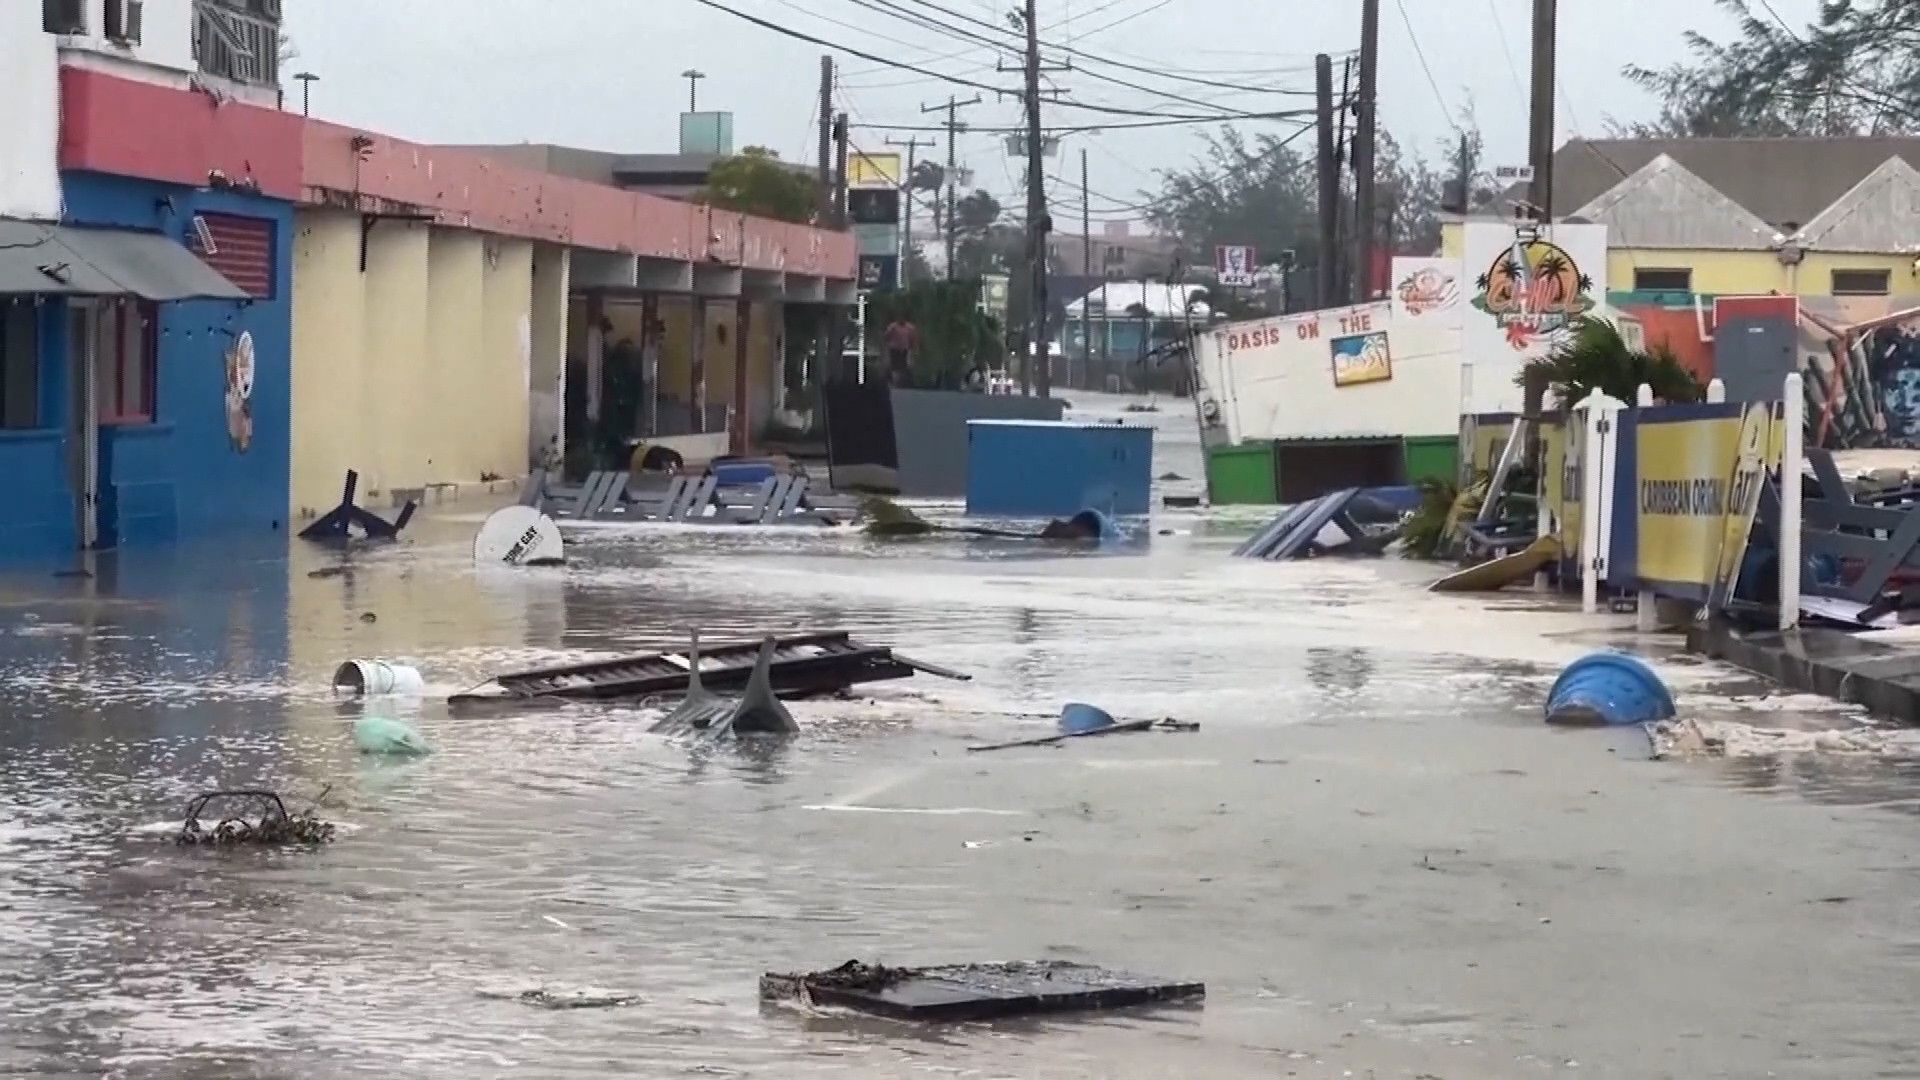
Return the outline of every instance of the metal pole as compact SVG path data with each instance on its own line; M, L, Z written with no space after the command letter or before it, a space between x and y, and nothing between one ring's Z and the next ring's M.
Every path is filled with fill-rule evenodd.
M1048 308L1047 263L1047 237L1051 229L1044 189L1044 168L1040 86L1041 60L1038 32L1038 0L1026 0L1024 24L1026 43L1025 86L1028 186L1027 242L1033 301L1029 319L1029 342L1033 355L1039 362L1036 384L1038 395L1044 398L1050 396L1051 382L1050 359L1047 336Z
M823 229L831 226L833 206L832 166L833 162L833 90L835 79L835 63L832 56L824 54L821 58L818 110L817 188L816 224ZM818 309L819 317L815 330L814 351L821 385L832 381L838 373L839 360L831 353L838 348L838 324L837 309L832 305L823 305Z
M1535 208L1541 225L1550 224L1552 220L1552 172L1555 129L1556 29L1557 0L1534 0L1533 11L1530 103L1529 163L1534 170L1528 198Z
M1354 272L1354 298L1356 303L1364 303L1372 297L1374 276L1373 269L1376 222L1376 166L1375 159L1380 0L1363 0L1355 144L1354 148L1356 265Z
M1315 79L1318 145L1317 151L1319 248L1317 264L1317 307L1324 309L1334 306L1338 292L1337 261L1341 163L1336 143L1335 112L1331 56L1323 53L1315 57Z
M1082 203L1083 253L1083 276L1091 276L1093 267L1093 239L1091 231L1090 190L1088 155L1087 148L1081 147L1080 154ZM1090 365L1086 361L1091 355L1091 320L1084 295L1082 301L1082 374L1086 375ZM1068 373L1067 384L1073 387L1071 354L1067 356Z

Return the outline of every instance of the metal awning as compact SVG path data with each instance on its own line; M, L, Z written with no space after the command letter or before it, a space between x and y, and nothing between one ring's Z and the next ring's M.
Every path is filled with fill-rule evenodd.
M0 295L41 294L76 296L134 296L157 302L203 299L246 300L248 295L206 264L187 248L160 234L116 229L90 229L0 218Z

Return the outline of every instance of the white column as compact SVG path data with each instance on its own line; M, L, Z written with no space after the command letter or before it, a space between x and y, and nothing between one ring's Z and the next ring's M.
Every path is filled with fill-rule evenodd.
M1576 407L1576 414L1584 422L1585 438L1582 452L1583 510L1580 554L1583 612L1590 614L1598 612L1599 562L1598 556L1602 540L1602 447L1609 415L1608 396L1596 389Z
M1652 592L1643 586L1636 586L1636 630L1641 633L1654 633L1658 628L1656 597ZM1653 395L1650 385L1643 383L1637 388L1635 407L1642 409L1652 407ZM1629 506L1628 512L1638 514L1638 506ZM1636 572L1638 569L1638 562L1636 558Z
M1803 510L1801 477L1804 459L1805 402L1801 375L1797 372L1786 375L1783 391L1784 444L1781 463L1781 500L1780 531L1777 547L1780 575L1779 600L1779 627L1783 632L1797 629L1800 606Z
M1726 399L1725 383L1719 377L1711 379L1706 389L1706 401L1713 404L1724 403Z

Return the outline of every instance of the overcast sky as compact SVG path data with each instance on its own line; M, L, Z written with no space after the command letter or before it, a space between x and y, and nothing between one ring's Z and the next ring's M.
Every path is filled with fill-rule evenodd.
M297 70L314 72L313 112L327 119L425 142L551 142L634 153L676 150L679 113L687 107L686 68L703 70L700 107L733 111L737 146L768 145L790 159L813 160L819 55L835 51L843 72L840 104L859 125L926 126L921 106L980 93L986 102L965 111L964 119L982 129L1017 123L1019 106L988 91L892 68L846 53L847 48L993 87L1014 87L1015 77L995 71L997 30L1015 0L716 0L728 7L833 44L829 51L691 0L295 0L287 5ZM1048 76L1072 101L1137 113L1209 116L1226 111L1265 113L1311 105L1313 53L1351 51L1358 42L1360 0L1038 0L1049 60L1070 60L1077 69ZM1453 115L1470 104L1494 163L1521 163L1524 154L1530 0L1382 0L1381 123L1426 152L1452 133ZM1731 25L1710 0L1578 0L1560 5L1560 136L1603 134L1606 118L1648 115L1655 104L1618 75L1627 62L1658 66L1680 58L1686 28L1724 37ZM1157 169L1188 165L1209 125L1188 124L1074 135L1049 165L1077 184L1080 147L1088 149L1094 223L1130 217ZM979 184L1006 198L1020 173L993 135L962 136L960 154ZM1148 118L1063 105L1046 110L1049 125L1141 124ZM879 151L887 139L932 138L937 134L855 127L856 145ZM1818 0L1772 0L1781 15L1797 24L1810 18ZM1290 133L1293 120L1243 121L1244 130ZM914 24L889 12L923 15L959 32ZM1053 197L1078 204L1078 190L1055 183Z

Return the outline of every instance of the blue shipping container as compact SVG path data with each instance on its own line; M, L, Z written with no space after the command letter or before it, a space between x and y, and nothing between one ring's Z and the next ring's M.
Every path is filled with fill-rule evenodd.
M1113 515L1144 515L1150 511L1153 429L1137 425L1011 420L973 420L968 423L967 513L980 516L1064 518L1091 508Z

